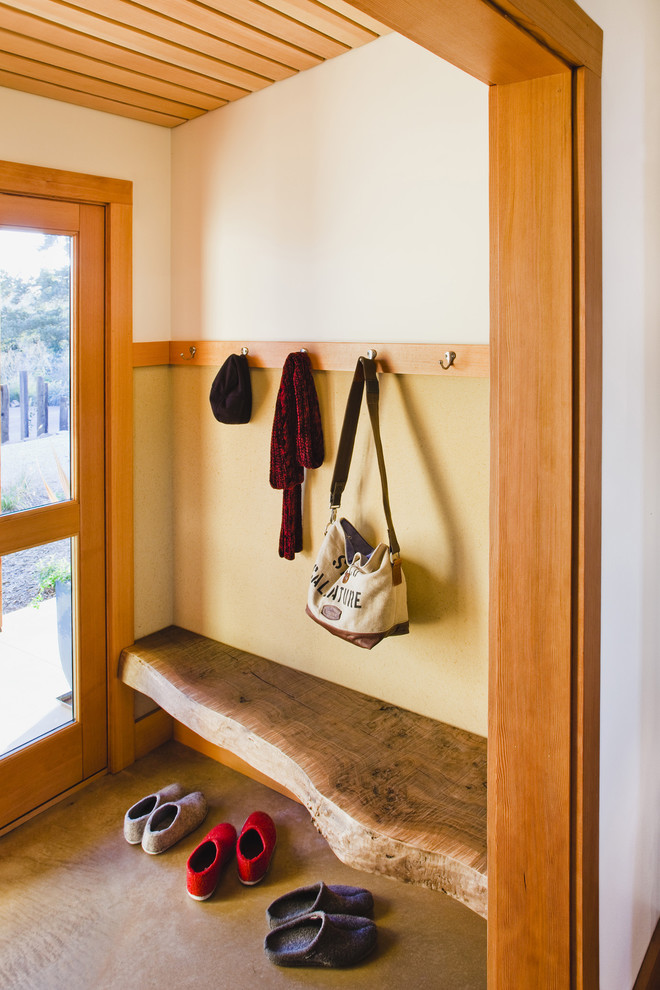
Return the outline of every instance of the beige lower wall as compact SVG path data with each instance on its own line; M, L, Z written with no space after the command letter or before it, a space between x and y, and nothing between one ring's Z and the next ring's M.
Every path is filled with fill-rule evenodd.
M282 495L269 487L270 435L280 373L274 370L252 370L253 416L249 425L228 426L214 421L207 398L216 369L179 367L167 372L172 374L174 622L189 629L486 736L487 728L488 470L488 381L388 375L381 376L381 419L393 517L400 542L409 589L411 635L382 642L372 651L361 650L327 634L304 614L312 564L328 519L328 495L335 451L351 374L335 372L315 374L326 441L326 464L309 474L304 493L304 549L293 562L279 558L278 547ZM342 511L371 540L386 536L374 452L369 446L367 409L363 413ZM157 525L148 497L135 520L141 551L158 543ZM154 430L165 428L153 405L159 370L138 377L139 406L150 409ZM152 467L141 468L145 483L156 492L160 515L165 516L166 500ZM154 579L151 561L142 561L136 569L143 594Z
M140 637L167 626L173 622L174 562L172 534L173 519L172 416L172 370L168 367L148 367L134 369L134 529L135 551L135 637Z

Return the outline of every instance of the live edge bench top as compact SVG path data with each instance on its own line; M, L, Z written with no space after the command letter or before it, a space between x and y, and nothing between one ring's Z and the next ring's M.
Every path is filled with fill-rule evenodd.
M386 874L446 891L485 917L486 913L486 739L177 627L172 626L138 641L122 652L119 674L124 683L154 699L168 713L204 738L232 752L260 772L282 784L307 807L317 827L341 860L363 870Z

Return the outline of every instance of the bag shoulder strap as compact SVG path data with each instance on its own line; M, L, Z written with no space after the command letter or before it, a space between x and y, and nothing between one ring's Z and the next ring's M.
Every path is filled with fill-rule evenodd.
M331 519L335 518L347 480L351 462L363 394L366 384L366 397L380 474L383 504L387 525L389 546L392 557L398 557L400 549L396 536L390 510L388 486L379 425L379 384L374 360L361 356L356 366L347 402L332 479L330 497Z

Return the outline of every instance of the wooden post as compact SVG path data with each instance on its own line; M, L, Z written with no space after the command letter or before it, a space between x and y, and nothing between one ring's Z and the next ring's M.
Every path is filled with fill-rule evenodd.
M571 977L571 875L572 611L569 607L573 585L573 298L572 101L570 73L490 88L492 313L491 320L491 410L492 438L489 752L488 757L488 851L489 987L574 987ZM513 757L526 752L525 761Z
M112 276L106 286L106 477L107 506L106 531L108 561L107 574L107 629L110 721L109 726L108 768L112 774L131 764L135 758L134 693L118 679L116 672L118 659L122 649L134 641L133 522L133 475L132 310L131 306L132 290L132 208L130 204L112 202L106 212L106 264Z
M37 381L37 438L48 433L48 388L47 384L42 376L38 376Z
M21 440L29 439L29 407L28 384L28 375L27 371L19 371L19 392L20 414L20 430Z
M59 430L64 431L68 430L69 422L69 416L68 403L66 397L61 397L59 405Z
M0 442L5 443L9 442L9 387L4 384L0 386Z
M579 499L574 518L574 543L578 576L574 626L575 653L573 718L576 825L573 834L572 865L574 875L573 896L573 943L575 947L575 990L586 990L599 985L599 855L600 638L602 382L602 238L600 218L602 192L601 163L601 78L585 67L576 71L575 108L574 194L576 205L574 237L575 251L575 294L576 302L574 403L578 449L573 463Z

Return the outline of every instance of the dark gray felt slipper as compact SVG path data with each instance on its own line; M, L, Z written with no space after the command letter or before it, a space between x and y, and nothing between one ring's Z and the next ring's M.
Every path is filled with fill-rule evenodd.
M276 965L294 967L328 967L335 968L351 966L364 958L376 947L377 931L375 923L367 918L350 915L334 915L319 911L302 916L271 930L266 936L264 946L268 958Z
M312 885L298 888L276 899L267 909L267 916L271 929L300 916L314 912L323 911L330 914L349 914L370 917L373 911L373 895L365 888L341 885L326 885L323 881Z

